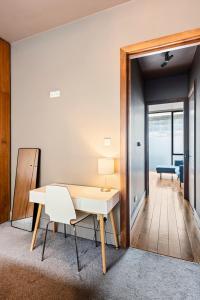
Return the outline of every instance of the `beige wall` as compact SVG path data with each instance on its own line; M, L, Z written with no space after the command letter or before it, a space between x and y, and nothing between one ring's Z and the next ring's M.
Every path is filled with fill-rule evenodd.
M42 151L41 168L41 184L58 181L95 185L101 185L103 179L97 175L97 157L105 155L119 156L120 100L120 80L119 48L125 45L193 28L200 27L200 20L199 16L200 0L137 0L99 13L76 22L36 36L12 44L12 188L14 183L17 151L17 147L40 147ZM57 100L49 99L49 91L56 88L61 90L62 97ZM103 136L112 136L112 146L108 149L103 146ZM116 175L110 181L114 186L118 186L118 179Z

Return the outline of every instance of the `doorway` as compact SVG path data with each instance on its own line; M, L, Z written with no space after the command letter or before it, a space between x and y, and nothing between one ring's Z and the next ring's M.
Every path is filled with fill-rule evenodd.
M130 73L130 101L131 105L130 112L129 145L129 169L130 209L131 247L191 261L198 261L200 254L196 256L193 241L192 232L189 228L188 214L195 210L195 155L196 151L195 140L195 112L194 87L188 95L190 78L195 68L193 62L198 53L199 46L194 46L184 49L180 49L138 58L132 57ZM189 181L184 181L184 170L187 163L189 167ZM184 189L189 190L189 203L185 198ZM200 247L200 232L199 234L198 246ZM189 141L187 141L186 136L188 131ZM191 222L196 220L193 215ZM188 149L190 155L185 155ZM143 196L146 190L146 198ZM148 178L145 183L144 177ZM144 124L146 120L146 131ZM184 126L184 119L187 121ZM186 107L188 103L188 113ZM171 59L169 64L169 56Z
M181 259L192 261L198 261L199 257L196 253L191 241L193 240L192 233L189 227L188 216L190 212L191 222L195 222L189 203L184 198L184 185L180 173L180 167L183 174L184 162L184 102L178 102L176 103L168 103L156 105L147 105L148 117L148 151L149 171L149 194L144 201L132 228L131 229L131 246L135 248ZM157 171L162 170L162 173Z
M130 245L130 221L129 192L128 167L129 169L128 158L129 154L128 149L128 133L129 115L128 111L129 103L129 84L128 86L129 79L130 65L129 60L131 55L140 56L146 54L158 52L175 48L179 47L183 48L187 45L199 44L200 40L200 29L190 31L154 40L138 44L121 49L121 172L121 192L122 196L121 207L121 244L124 248Z
M172 103L167 103L156 105L147 105L147 116L146 118L148 123L146 135L147 143L146 141L147 146L146 153L148 164L146 172L152 173L157 171L161 180L161 178L165 178L178 179L180 187L184 186L183 174L182 173L184 168L179 168L184 165L184 118L186 117L184 111L184 102L174 102ZM146 187L147 195L149 190L149 180ZM164 170L165 166L172 169ZM162 173L162 166L164 171ZM168 171L168 173L164 172Z

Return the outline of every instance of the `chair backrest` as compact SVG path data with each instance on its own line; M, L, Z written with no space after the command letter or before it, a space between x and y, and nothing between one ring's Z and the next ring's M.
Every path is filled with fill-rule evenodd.
M47 186L46 188L45 203L45 211L49 216L51 221L52 221L65 224L70 224L70 220L75 219L76 219L76 214L73 202L67 187L60 186L56 186L52 185L53 186Z
M175 160L175 166L179 166L184 164L183 160Z

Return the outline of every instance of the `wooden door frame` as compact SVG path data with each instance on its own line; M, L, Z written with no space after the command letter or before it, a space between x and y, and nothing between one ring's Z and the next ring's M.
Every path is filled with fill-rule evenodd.
M129 129L129 110L130 106L129 97L130 91L129 93L130 84L129 86L130 76L130 54L138 57L147 54L153 53L157 53L169 50L176 48L183 48L189 46L200 44L200 28L195 29L179 33L162 37L155 39L138 43L124 47L120 49L120 176L121 194L120 217L120 223L121 245L124 249L130 246L130 226L129 203L129 178L128 174L129 168L128 159L129 161L128 151L129 139L128 141Z
M0 208L0 223L2 223L10 220L11 198L11 45L6 41L0 38L0 62L1 66L0 84L1 112L4 116L1 120L0 143L0 157L1 155L0 164L0 180L2 181L1 185L0 198L1 205L0 206L1 208L3 203L3 209Z

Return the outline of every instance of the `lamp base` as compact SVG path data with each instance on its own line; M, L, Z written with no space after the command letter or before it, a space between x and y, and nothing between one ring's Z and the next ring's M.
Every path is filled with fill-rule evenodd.
M100 192L110 192L111 190L111 188L103 188L103 186L100 190L102 191Z

